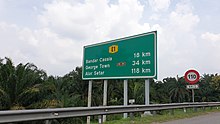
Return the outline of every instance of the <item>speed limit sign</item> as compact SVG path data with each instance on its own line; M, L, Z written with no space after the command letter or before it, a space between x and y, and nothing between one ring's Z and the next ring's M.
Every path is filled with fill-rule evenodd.
M189 84L194 84L198 82L200 77L199 73L195 70L188 70L185 74L184 79L185 77L186 82L191 83Z

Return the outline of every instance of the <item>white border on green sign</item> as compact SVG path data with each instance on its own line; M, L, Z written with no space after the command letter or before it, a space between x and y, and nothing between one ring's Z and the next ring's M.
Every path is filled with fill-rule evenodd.
M83 54L82 69L82 79L85 80L103 79L128 79L143 78L155 78L157 75L157 31L154 31L146 33L136 35L123 38L121 38L113 40L108 41L95 44L91 44L91 45L84 46L83 50ZM154 48L155 46L154 51L155 49L154 53L155 52L154 56L155 54L154 58L155 62L154 60L155 64L154 62L155 68L154 67L155 71L155 72L153 76L128 76L112 77L99 77L89 78L85 78L83 77L84 73L84 59L85 49L91 47L102 45L115 42L119 42L118 41L130 39L143 36L150 35L150 34L154 34Z

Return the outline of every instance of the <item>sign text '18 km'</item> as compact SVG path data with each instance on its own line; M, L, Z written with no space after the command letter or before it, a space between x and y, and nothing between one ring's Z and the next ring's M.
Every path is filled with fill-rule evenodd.
M140 78L153 78L157 76L157 32L156 31L137 35L110 41L92 45L86 46L84 48L83 71L83 79L87 80L92 79L117 79Z

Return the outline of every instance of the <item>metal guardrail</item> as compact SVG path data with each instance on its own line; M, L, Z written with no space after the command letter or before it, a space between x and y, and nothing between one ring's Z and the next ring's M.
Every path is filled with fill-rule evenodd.
M80 107L64 108L44 109L23 110L16 110L0 111L0 123L19 122L24 121L41 120L45 120L62 118L79 117L83 116L104 115L120 113L139 112L149 111L164 110L175 109L184 108L205 107L220 106L220 102L200 102L198 103L182 103L162 104L141 105L116 106L95 107Z

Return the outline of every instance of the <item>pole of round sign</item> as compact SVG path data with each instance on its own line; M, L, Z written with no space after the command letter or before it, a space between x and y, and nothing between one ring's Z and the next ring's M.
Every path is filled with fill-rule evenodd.
M194 89L192 89L192 100L193 104L195 100L194 97Z

